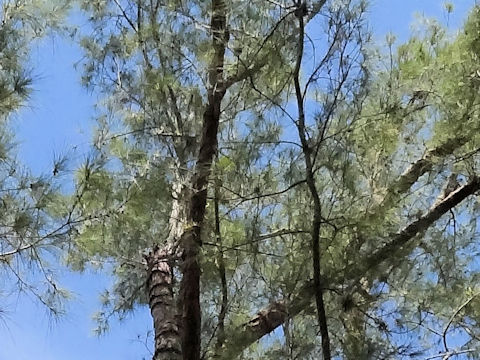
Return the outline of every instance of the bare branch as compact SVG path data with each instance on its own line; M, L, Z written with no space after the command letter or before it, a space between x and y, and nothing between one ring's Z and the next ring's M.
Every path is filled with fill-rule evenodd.
M450 326L452 325L453 321L458 314L472 301L478 296L480 295L480 292L478 292L474 294L468 299L453 313L444 329L442 337L444 346L446 352L450 352L447 344L447 333Z
M435 359L442 358L442 360L447 360L451 358L452 356L456 356L474 352L479 350L477 349L467 349L465 350L461 350L453 351L442 353L436 354L425 358L424 360L430 360Z
M123 16L130 26L135 32L137 32L137 28L131 19L130 19L125 10L121 5L118 0L113 0L121 12Z
M296 123L299 137L301 142L304 156L306 176L306 182L309 189L314 206L311 233L312 259L318 325L319 325L322 344L322 354L324 360L330 360L331 356L330 341L324 301L323 286L323 281L321 273L320 238L320 230L322 222L322 211L320 197L316 185L314 176L312 150L308 142L305 120L304 97L300 83L300 73L304 52L305 28L304 18L306 10L306 4L299 1L295 14L298 20L298 41L297 56L295 66L293 73L293 79L297 103L298 119Z

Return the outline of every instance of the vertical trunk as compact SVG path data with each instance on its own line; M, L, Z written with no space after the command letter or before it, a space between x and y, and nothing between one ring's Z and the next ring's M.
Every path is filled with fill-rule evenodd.
M200 329L201 323L200 300L200 268L198 257L201 245L201 227L205 214L207 198L207 185L212 162L217 146L217 135L220 113L220 104L223 94L219 98L215 92L215 96L209 97L209 102L205 111L203 121L203 132L200 147L200 151L193 182L193 193L191 198L187 226L181 238L181 244L183 253L181 270L183 275L180 287L180 300L182 308L182 347L185 360L200 360Z
M198 259L200 235L200 228L196 226L186 230L182 237L182 249L183 253L181 269L183 276L180 286L180 296L179 300L182 317L181 319L183 331L182 332L182 345L183 359L189 359L196 360L200 359L200 333L201 319L199 295L200 291L200 267Z
M225 319L227 311L228 299L228 290L227 286L226 273L222 243L220 224L219 201L219 181L217 180L215 184L214 205L216 243L218 247L218 255L217 259L218 263L218 272L221 282L221 292L222 294L221 307L218 318L217 342L215 346L215 357L217 357L225 342Z
M177 359L200 360L200 332L201 322L200 299L200 266L198 256L201 246L201 234L207 200L207 187L212 163L217 147L217 137L221 108L221 103L226 91L223 70L226 45L229 36L226 25L226 6L224 0L212 0L211 23L212 46L214 50L208 76L209 84L207 91L208 96L203 116L202 134L199 147L199 151L192 179L191 196L176 196L182 192L174 188L169 238L165 249L154 249L147 258L149 269L149 300L155 328L155 351L154 360L165 359ZM165 258L173 255L169 249L173 249L178 245L182 257L180 267L182 274L176 312L173 306L174 299L173 288L173 270ZM170 97L175 101L175 96L170 88ZM176 108L176 115L179 119L181 115ZM150 17L153 26L155 17ZM181 346L179 347L179 339L181 337ZM178 322L175 313L180 317Z
M294 12L298 19L299 28L298 51L293 76L298 112L298 117L297 128L303 151L305 160L306 180L314 205L314 210L311 233L312 259L313 272L318 323L320 330L322 345L323 360L331 360L331 355L330 342L324 300L320 261L320 229L322 221L320 197L316 187L314 176L312 150L307 138L307 132L305 123L304 96L300 84L300 70L303 58L305 35L305 26L304 17L307 14L306 3L297 2L298 9Z
M156 247L147 257L148 271L148 296L150 309L154 324L155 348L153 360L178 360L182 359L181 352L179 327L176 316L176 311L173 294L173 270L167 259L172 255L167 250Z
M202 135L193 179L192 194L189 205L188 221L181 238L181 245L183 253L181 270L183 275L180 287L180 301L182 312L182 351L184 360L199 360L201 339L200 334L201 321L200 300L200 268L198 256L200 250L202 225L205 215L207 199L207 187L211 169L211 165L217 148L217 138L222 100L225 94L223 72L226 44L228 40L228 32L226 28L226 6L224 0L212 0L212 13L211 22L212 44L214 51L209 70L209 80L208 97L203 116Z
M166 245L162 248L156 247L147 255L148 275L147 289L150 309L154 325L155 350L153 360L178 360L182 359L181 337L181 323L179 319L174 297L174 277L172 264L172 260L176 255L174 249L183 231L186 215L185 211L186 189L184 181L178 172L172 186L172 205L169 222L169 230Z

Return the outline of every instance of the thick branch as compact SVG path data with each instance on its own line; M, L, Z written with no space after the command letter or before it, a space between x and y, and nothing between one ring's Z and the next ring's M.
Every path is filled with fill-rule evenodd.
M376 215L393 204L401 195L406 193L410 189L413 184L417 182L420 177L426 173L432 170L435 163L435 158L440 158L453 153L454 150L464 145L468 141L468 137L463 136L459 136L450 139L444 143L432 149L427 151L425 155L410 166L390 187L385 197L380 205L372 212Z
M391 236L392 241L363 260L358 261L359 264L366 264L362 269L356 269L346 276L346 281L354 281L361 277L368 271L395 256L395 253L404 246L417 235L425 231L437 221L442 216L469 196L480 190L480 178L474 177L471 181L451 193L443 200L434 204L430 210L423 216L409 225L399 232ZM242 351L259 339L273 331L278 326L282 324L289 318L294 317L310 305L315 293L315 288L312 280L306 282L297 295L287 304L285 301L273 303L269 305L237 330L229 340L232 351L225 355L222 359L232 359L239 355ZM331 281L323 281L327 283L331 283Z
M315 292L313 281L309 281L299 291L297 295L292 301L288 302L284 301L276 302L270 304L258 313L249 321L235 330L226 343L225 349L229 349L219 358L225 360L230 360L235 358L240 355L243 350L264 336L272 332L277 327L284 323L287 319L296 316L310 304Z
M469 196L473 194L480 189L480 178L474 177L466 184L453 191L443 200L435 203L428 212L417 220L410 224L398 233L394 234L390 237L391 241L368 257L361 263L366 265L363 270L355 272L364 274L367 271L379 265L392 256L418 234L423 233L443 215L449 211Z

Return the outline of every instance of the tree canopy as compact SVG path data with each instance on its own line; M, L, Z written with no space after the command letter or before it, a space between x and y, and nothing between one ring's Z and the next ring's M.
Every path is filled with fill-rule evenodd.
M61 168L62 159L55 159L57 169L53 175L34 176L16 156L15 138L10 125L20 111L28 102L35 76L35 71L29 67L30 48L44 36L65 30L63 20L69 9L69 3L65 1L40 1L17 0L1 2L2 10L0 14L0 209L0 270L4 279L1 291L3 295L20 290L40 301L53 316L63 313L63 300L68 297L68 292L57 284L51 263L55 263L60 249L66 244L65 240L69 230L69 223L60 223L52 209L69 208L69 201L65 201L63 205L59 202L57 190L59 184L56 178Z
M77 171L72 195L54 187L56 173L46 179L17 178L15 172L6 176L4 206L10 206L0 261L10 268L10 255L29 254L45 270L37 249L46 245L57 248L70 268L81 271L91 262L110 261L115 284L101 295L103 309L96 315L98 333L105 332L112 317L125 317L139 307L149 307L153 322L153 359L391 359L478 358L479 354L478 217L479 166L480 8L474 6L460 31L452 35L436 20L428 20L402 45L390 34L382 46L372 40L368 23L368 4L365 0L269 1L214 0L210 1L97 0L78 2L89 23L87 31L76 35L85 55L81 63L83 85L101 95L91 154ZM5 117L21 105L30 84L20 60L20 45L30 41L27 35L10 35L0 55L9 61L0 84L1 112ZM23 22L9 27L15 33L26 27ZM46 27L58 20L45 20Z

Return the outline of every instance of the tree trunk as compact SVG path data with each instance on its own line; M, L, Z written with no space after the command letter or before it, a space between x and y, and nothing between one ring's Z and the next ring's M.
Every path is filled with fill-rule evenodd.
M171 255L167 250L156 247L150 253L147 257L148 271L148 296L150 309L154 324L155 348L153 360L182 360L179 327L177 320L173 291L173 270L168 260Z
M149 304L154 326L154 333L155 343L153 360L178 360L182 359L181 335L182 331L177 307L175 302L174 287L173 260L177 257L175 250L181 237L186 219L186 201L188 198L187 189L184 185L186 179L177 172L175 179L172 185L172 202L169 223L169 232L163 248L156 246L146 257L148 269L148 278L147 287Z
M181 238L182 260L181 270L183 275L180 286L180 302L182 310L182 351L184 360L199 360L201 339L200 334L201 322L200 299L200 268L198 256L202 243L201 239L202 225L205 216L207 200L208 180L210 175L212 162L217 149L217 138L221 109L221 103L226 91L223 76L223 71L226 45L229 36L226 27L226 6L224 0L212 0L211 34L214 53L209 69L209 80L208 97L203 116L202 133L198 157L195 168L192 184L192 194L189 204L188 221Z

